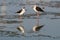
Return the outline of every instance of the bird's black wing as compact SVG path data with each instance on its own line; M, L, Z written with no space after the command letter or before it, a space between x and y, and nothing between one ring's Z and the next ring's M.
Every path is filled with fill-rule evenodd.
M44 12L40 7L36 7L36 10L39 11Z
M22 9L16 12L17 13L21 13Z

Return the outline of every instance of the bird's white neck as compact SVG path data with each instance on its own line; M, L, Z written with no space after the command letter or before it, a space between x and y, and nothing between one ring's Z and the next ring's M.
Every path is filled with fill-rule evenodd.
M36 8L36 5L33 7Z
M23 15L25 13L25 9L23 8L22 7L22 12L18 15Z

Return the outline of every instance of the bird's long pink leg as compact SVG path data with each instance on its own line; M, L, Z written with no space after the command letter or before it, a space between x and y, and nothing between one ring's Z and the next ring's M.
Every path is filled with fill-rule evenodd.
M37 13L37 26L39 26L39 13Z
M20 16L19 19L20 21L24 21L22 19L22 16ZM22 25L22 23L19 24Z

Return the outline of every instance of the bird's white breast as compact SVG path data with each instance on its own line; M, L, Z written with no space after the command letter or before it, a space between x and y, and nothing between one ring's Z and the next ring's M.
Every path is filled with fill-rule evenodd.
M35 8L33 8L35 12L39 12L36 10L36 6L33 7Z

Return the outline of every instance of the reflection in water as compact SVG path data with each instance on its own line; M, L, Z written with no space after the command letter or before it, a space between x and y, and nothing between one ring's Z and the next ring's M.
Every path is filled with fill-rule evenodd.
M60 36L53 36L54 34L60 35L58 34L59 31L57 30L58 32L55 31L56 33L54 33L54 31L51 31L52 29L49 28L49 30L48 27L51 27L51 24L50 25L51 21L54 21L55 22L54 20L51 20L51 19L56 19L57 20L58 18L60 18L60 17L57 17L57 16L60 16L60 13L50 13L49 12L47 13L45 12L45 13L39 14L39 19L42 19L40 21L42 22L43 25L45 22L46 26L44 26L45 28L43 28L43 32L45 32L44 34L40 34L41 32L40 30L39 33L38 32L37 33L32 31L28 33L27 31L24 35L21 34L20 31L17 30L16 28L20 26L23 25L24 29L26 26L27 25L27 30L29 28L32 26L29 24L28 25L26 24L24 25L22 24L23 23L25 22L26 23L27 21L25 19L31 19L34 20L34 19L37 19L36 14L35 13L33 14L33 13L30 14L27 13L27 14L22 15L22 18L20 18L21 16L20 15L16 15L14 14L14 15L7 15L7 13L6 13L7 11L6 11L6 5L8 8L11 8L11 9L9 9L10 10L12 11L13 10L13 11L16 11L16 9L15 8L17 8L15 6L17 6L18 7L17 5L19 5L19 9L21 5L25 6L25 4L19 4L19 3L15 3L15 2L14 3L13 2L8 2L4 4L2 3L2 4L0 4L0 7L2 7L1 9L3 10L5 10L4 12L3 11L1 13L6 13L6 15L2 15L0 14L0 37L11 37L11 39L13 39L13 37L19 37L19 40L20 40L20 37L23 37L24 38L24 37L28 39L28 36L29 38L33 38L34 39L34 38L37 38L40 39L42 37L42 39L46 40L44 38L48 37L47 38L53 38L53 39L57 39L60 38ZM48 17L48 19L47 19L47 14L49 14L50 15L50 17ZM56 17L53 18L53 17L51 17L51 15L55 15ZM46 35L46 34L52 34L53 33L53 35ZM30 22L34 23L31 20ZM54 24L55 25L53 22L52 22L52 25ZM11 13L8 13L8 14L11 14ZM60 23L56 25L59 25ZM28 27L28 25L30 25L29 27ZM15 38L15 40L18 40ZM33 25L32 28L35 24L34 25L32 24ZM12 6L14 6L13 8ZM28 12L30 12L30 10ZM31 12L33 12L32 10ZM46 21L46 19L48 20ZM55 26L53 28L55 28ZM46 29L48 29L48 31ZM47 31L47 33L45 31ZM2 24L2 27L1 24ZM9 11L9 12L11 12ZM43 18L43 17L45 17ZM16 19L18 19L16 20ZM17 25L19 25L17 26ZM45 28L47 28L45 29ZM24 30L24 31L26 31ZM28 31L30 31L28 30ZM53 32L51 33L51 32ZM5 40L5 38L4 39ZM34 5L34 4L33 4ZM26 5L27 6L27 5ZM3 6L3 7L2 6ZM7 9L8 10L8 9ZM11 10L12 9L12 10ZM5 11L6 11L6 12ZM13 13L12 13L13 14ZM41 16L40 16L41 15ZM42 20L42 21L41 21ZM59 21L58 21L59 22ZM57 22L56 22L57 23ZM47 26L48 25L48 26ZM56 27L57 28L57 27ZM34 37L34 38L33 38ZM36 39L35 40L36 40ZM50 39L49 40L50 40Z
M19 18L20 21L24 21L22 20L23 16L22 15L24 14L26 10L25 11L25 7L22 8L22 9L16 12L20 17ZM16 28L21 32L21 34L25 35L24 34L25 32L24 27L24 25L23 27L21 22L19 27Z
M33 31L36 32L40 30L41 30L42 27L44 27L44 25L38 25L33 27Z
M39 34L32 34L22 35L15 31L16 32L12 31L8 31L0 30L0 37L43 37L54 38L55 39L56 38L60 38L58 37L54 37L49 35Z
M21 34L25 35L23 34L25 33L24 26L21 26L21 23L19 27L16 28L21 32Z
M49 37L49 38L60 38L60 37L52 37L51 35L42 35L42 34L38 34L37 35L32 32L32 33L27 33L23 35L18 32L15 31L15 32L14 31L4 31L4 30L0 30L0 36L2 37L3 36L7 37L8 36L8 37L21 37L21 36L24 36L24 37ZM23 22L23 19L19 19L20 16L19 15L14 15L12 16L11 15L9 16L8 14L7 16L2 16L2 15L0 15L0 18L3 17L2 20L0 20L0 23L5 23L5 24L19 23L20 25L19 26L24 25L22 23ZM7 28L6 26L0 26L0 28L3 28L4 29L4 28ZM13 18L17 18L18 20L12 20ZM34 16L31 16L34 17ZM7 20L8 17L8 20ZM18 21L18 20L20 20ZM11 16L11 17L10 16ZM4 17L5 17L5 18ZM25 18L25 17L24 17ZM11 18L12 18L12 19ZM33 18L34 19L34 18ZM5 19L5 20L4 19ZM21 20L21 21L20 21Z
M54 37L50 35L38 34L33 33L35 32L30 33L32 32L26 33L23 35L18 31L9 31L1 30L1 29L8 28L5 26L0 26L0 32L0 37L45 37L57 39L60 38L60 37L56 36ZM25 15L21 17L23 18L21 20L19 15L3 15L5 16L1 15L0 14L0 19L1 19L3 20L0 20L0 24L1 23L9 25L7 24L14 24L12 23L17 24L15 23L21 24L19 26L23 25L23 20L27 18L27 19L31 19L29 18L33 19L37 19L38 18L34 15L28 15L30 16ZM39 20L41 18L39 15ZM53 18L52 16L50 19ZM45 15L43 16L48 16L46 15ZM19 19L17 20L14 19ZM57 16L57 18L58 18L58 17Z
M43 12L45 11L43 10L39 7L40 6L34 5L33 10L35 11L37 15L37 20L36 18L37 21L36 26L33 27L33 31L36 32L40 30L44 25L39 24L39 17L42 11Z

